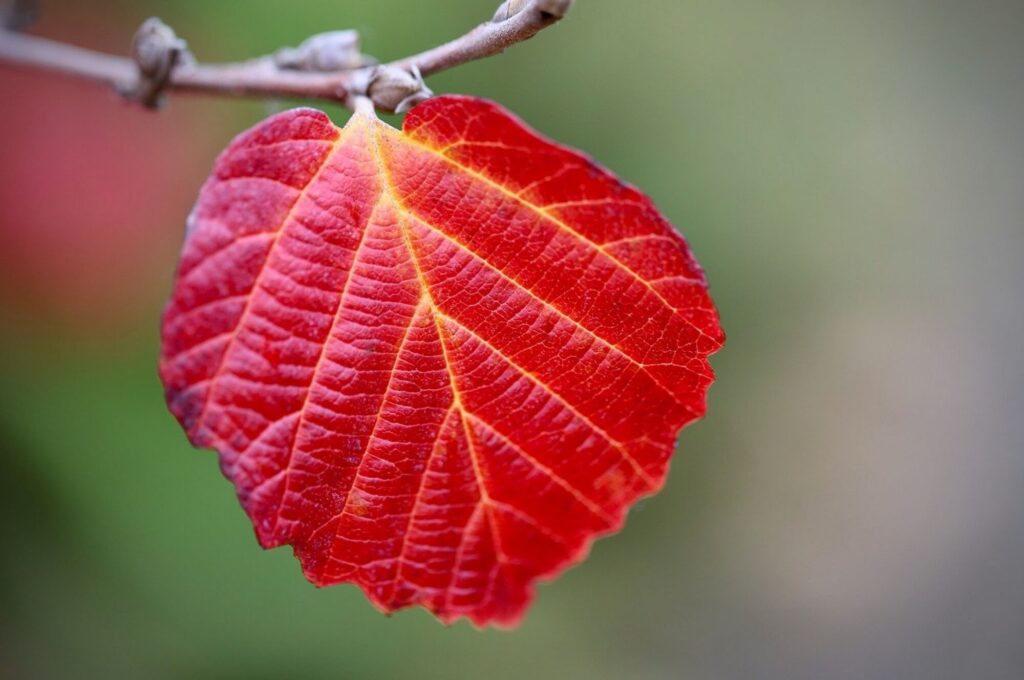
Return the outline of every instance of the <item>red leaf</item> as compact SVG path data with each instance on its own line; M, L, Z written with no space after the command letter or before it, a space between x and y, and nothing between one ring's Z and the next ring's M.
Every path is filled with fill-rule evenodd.
M319 111L300 109L277 115L238 138L219 159L192 215L172 300L164 316L161 372L169 404L195 445L215 447L264 548L292 544L308 579L319 586L352 581L384 612L419 603L447 622L466 615L477 625L518 623L531 599L535 580L551 578L584 557L593 538L619 529L630 504L662 486L678 430L705 412L705 393L713 378L707 359L724 341L701 270L682 239L644 196L579 154L543 139L493 103L466 97L440 97L420 105L406 117L403 132L358 114L340 131Z

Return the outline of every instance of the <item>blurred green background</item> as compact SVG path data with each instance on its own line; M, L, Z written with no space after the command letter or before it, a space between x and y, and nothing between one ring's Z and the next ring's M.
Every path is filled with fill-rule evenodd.
M688 239L708 273L730 342L713 361L718 373L707 419L684 432L667 489L634 510L623 533L597 543L590 559L541 591L523 627L512 633L442 626L419 609L384 618L351 585L318 590L306 583L288 549L262 552L211 452L193 450L165 408L155 369L160 308L167 295L186 213L217 152L238 132L285 104L175 97L160 114L135 110L96 86L0 68L0 677L273 678L1024 678L1024 116L1024 7L1018 1L876 0L580 0L565 22L505 54L431 79L433 89L497 98L538 129L593 156L648 192ZM203 61L260 55L330 28L358 28L366 51L386 60L434 45L489 17L498 0L163 0L45 2L36 33L122 54L136 25L154 13L176 28Z

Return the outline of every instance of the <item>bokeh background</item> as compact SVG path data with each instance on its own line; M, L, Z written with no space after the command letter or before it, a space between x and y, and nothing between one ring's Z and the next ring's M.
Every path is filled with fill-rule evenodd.
M707 270L728 336L706 420L684 431L666 491L634 510L623 533L598 543L588 561L542 589L524 625L514 633L443 627L419 609L384 618L350 585L318 590L306 583L288 549L262 552L211 452L192 450L164 406L155 368L159 319L190 205L217 152L238 132L285 104L175 97L159 114L130 108L99 87L0 66L0 675L12 678L793 678L1024 678L1024 7L1017 0L580 0L564 23L504 55L431 79L433 88L497 98L543 132L586 151L649 193L687 237ZM327 29L359 28L367 52L388 60L435 44L489 17L497 0L81 0L49 1L34 32L122 54L136 25L154 13L173 25L204 61L260 55Z

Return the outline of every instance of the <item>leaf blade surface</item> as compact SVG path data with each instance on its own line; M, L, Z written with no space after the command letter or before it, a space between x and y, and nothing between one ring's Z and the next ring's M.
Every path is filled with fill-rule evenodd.
M646 197L576 152L545 140L495 104L467 97L439 97L414 108L400 131L358 114L340 131L320 112L301 109L274 116L242 136L221 155L193 213L172 299L164 315L161 369L169 404L195 445L216 448L264 547L292 544L308 578L319 586L354 581L382 611L423 604L445 622L465 615L478 625L514 625L526 611L537 579L549 578L582 559L594 537L619 529L630 504L661 487L679 428L702 415L713 374L706 358L724 341L702 272L685 243Z

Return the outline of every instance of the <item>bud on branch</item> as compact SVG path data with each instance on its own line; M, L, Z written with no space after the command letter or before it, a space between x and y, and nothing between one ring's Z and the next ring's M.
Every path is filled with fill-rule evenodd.
M159 108L165 88L176 65L186 62L195 62L188 50L185 41L177 37L173 30L157 18L150 18L143 23L133 38L131 53L133 59L139 70L139 78L133 92L121 92L123 96L137 100L146 108Z

